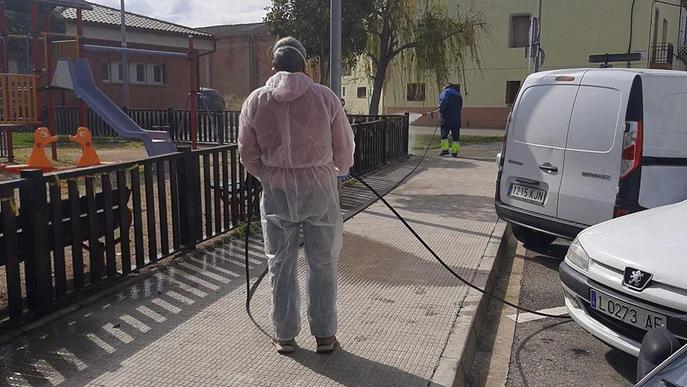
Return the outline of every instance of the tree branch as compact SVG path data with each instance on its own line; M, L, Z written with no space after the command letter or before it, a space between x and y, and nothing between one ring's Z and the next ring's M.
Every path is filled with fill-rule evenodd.
M390 57L392 58L396 56L401 52L404 50L408 49L415 48L418 46L419 42L410 42L412 43L407 43L394 50L390 53Z
M369 34L370 34L382 37L380 36L382 35L380 31L373 29L366 28L364 31Z
M369 52L367 52L366 55L370 58L373 63L374 66L377 66L378 62L378 58L376 56Z

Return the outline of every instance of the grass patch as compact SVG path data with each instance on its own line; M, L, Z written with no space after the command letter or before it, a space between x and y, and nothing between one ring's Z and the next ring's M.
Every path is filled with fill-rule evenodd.
M33 146L34 142L34 133L28 132L12 132L13 147L18 148L29 148ZM93 143L100 146L100 148L107 148L110 144L113 148L132 141L117 137L97 137L93 139ZM79 147L79 145L69 140L69 137L65 135L60 135L58 138L57 143L61 147L70 146Z
M461 135L460 139L461 141L461 146L480 144L485 144L497 142L502 142L502 136L483 136L465 135ZM415 137L415 143L413 147L414 150L422 150L426 149L432 136L431 134L420 134ZM430 146L430 150L441 149L441 140L438 132Z
M234 239L245 239L246 234L247 230L247 223L243 223L236 227L236 228L230 236ZM260 220L258 219L251 222L251 235L258 235L262 232L262 228L260 224Z

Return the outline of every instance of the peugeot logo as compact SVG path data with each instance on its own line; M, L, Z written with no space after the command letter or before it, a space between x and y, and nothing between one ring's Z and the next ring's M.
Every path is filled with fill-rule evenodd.
M623 285L629 288L637 291L641 291L645 289L652 277L652 274L630 267L626 267L624 272Z

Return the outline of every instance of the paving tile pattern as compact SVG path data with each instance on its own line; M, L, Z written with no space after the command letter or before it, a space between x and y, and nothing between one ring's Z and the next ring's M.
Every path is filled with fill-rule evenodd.
M98 386L330 386L426 386L432 378L467 289L440 267L380 202L349 220L345 226L344 250L339 263L339 338L343 346L330 356L314 353L315 342L309 333L304 309L302 334L297 339L301 348L291 356L277 355L266 337L246 315L243 246L239 241L224 240L180 258L157 273L95 303L0 346L0 384L19 386L41 385ZM399 211L454 269L469 278L474 277L497 219L493 207L495 165L491 162L432 158L427 160L413 177L387 197ZM269 331L269 279L258 287L251 306L258 325ZM405 167L383 171L371 178L379 188L388 188L408 171L411 160ZM357 186L344 189L344 208L350 211L371 197ZM259 239L250 243L252 281L266 266ZM301 286L305 283L305 266L301 260L300 270Z

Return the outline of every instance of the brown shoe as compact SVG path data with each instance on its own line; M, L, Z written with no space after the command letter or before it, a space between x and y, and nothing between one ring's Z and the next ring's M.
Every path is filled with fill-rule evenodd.
M331 336L327 337L316 337L317 345L316 353L332 353L338 344L338 341L335 336Z
M278 353L283 354L289 354L294 352L298 346L295 339L285 340L280 340L273 338L272 342L276 349Z

